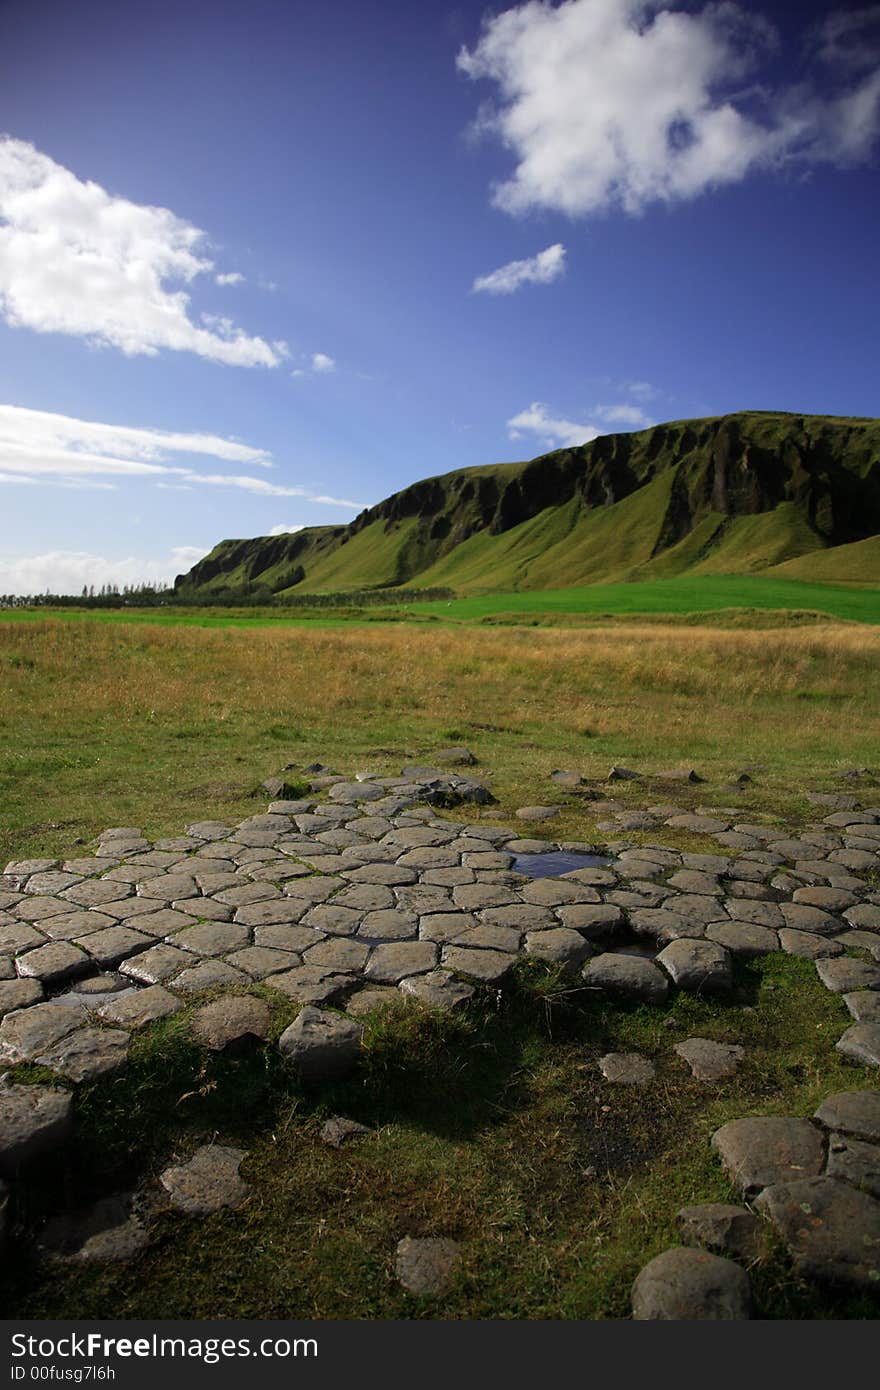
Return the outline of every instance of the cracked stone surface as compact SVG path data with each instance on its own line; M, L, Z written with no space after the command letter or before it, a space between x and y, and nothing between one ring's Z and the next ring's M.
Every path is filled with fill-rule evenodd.
M160 1176L160 1182L168 1194L171 1206L185 1214L198 1216L207 1215L224 1208L237 1208L248 1198L250 1187L239 1175L240 1164L247 1155L244 1150L218 1145L205 1145L198 1149L188 1163L165 1169Z
M656 1073L656 1068L650 1060L636 1053L609 1053L601 1058L598 1065L605 1079L614 1084L641 1086L651 1081Z
M708 1081L720 1080L734 1074L745 1053L745 1049L738 1045L719 1043L712 1040L700 1038L689 1038L675 1045L674 1051L686 1061L694 1077L699 1080Z
M756 1209L769 1218L782 1234L798 1273L824 1283L844 1284L875 1292L880 1282L880 1201L842 1181L827 1176L804 1178L767 1187L756 1200Z

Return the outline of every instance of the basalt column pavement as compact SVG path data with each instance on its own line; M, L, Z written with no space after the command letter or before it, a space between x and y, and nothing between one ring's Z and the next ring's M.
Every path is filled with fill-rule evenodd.
M671 828L712 836L718 852L694 853L613 839L604 847L528 838L521 823L552 818L554 807L522 808L519 829L486 823L477 807L492 798L479 782L417 767L396 778L320 776L307 799L280 800L235 826L211 819L190 825L183 835L150 842L134 826L107 829L93 855L11 862L0 880L0 1065L35 1064L55 1072L65 1086L23 1085L7 1072L0 1082L0 1167L10 1177L31 1157L65 1143L76 1088L124 1066L132 1032L178 1011L208 989L213 998L194 1015L193 1027L203 1044L220 1050L245 1036L265 1040L268 1009L245 990L255 981L304 1006L278 1045L292 1067L311 1082L343 1074L357 1064L364 1015L391 998L443 1009L464 1007L477 989L497 989L522 956L557 965L602 995L661 1004L673 990L724 994L732 985L732 959L781 951L811 959L824 986L841 995L853 1020L835 1045L855 1066L880 1067L880 806L860 807L854 797L815 797L818 821L794 835L776 825L743 823L735 810L684 811L672 805L623 810L611 800L594 804L604 830ZM874 1113L853 1126L835 1112L814 1120L742 1120L733 1149L722 1129L712 1142L742 1192L783 1234L801 1271L812 1277L873 1288L880 1279L880 1122ZM667 1253L669 1268L642 1271L634 1295L635 1317L747 1316L749 1302L745 1255L716 1234L719 1226L742 1233L730 1210L708 1229L682 1217L687 1246ZM171 1204L191 1213L238 1205L249 1191L238 1171L244 1152L211 1145L160 1180ZM134 1197L56 1237L83 1258L130 1258L147 1240ZM677 1049L696 1076L719 1077L737 1065L739 1049L690 1038ZM611 1055L600 1063L608 1080L639 1085L651 1080L648 1059ZM518 868L557 854L595 856L583 866L551 876L526 877ZM427 1254L411 1241L398 1264L416 1263L421 1291ZM809 1241L796 1212L818 1211ZM455 1262L446 1242L442 1255L444 1287ZM457 820L436 808L458 802ZM769 1137L768 1124L795 1127ZM777 1166L760 1158L769 1142Z

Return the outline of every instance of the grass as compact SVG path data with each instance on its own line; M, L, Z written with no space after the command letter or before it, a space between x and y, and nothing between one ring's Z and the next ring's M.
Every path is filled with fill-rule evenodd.
M628 1316L630 1285L644 1262L676 1240L675 1212L692 1201L736 1200L707 1144L713 1128L742 1113L809 1114L829 1088L864 1085L864 1076L828 1051L845 1012L803 961L773 959L739 969L735 1004L680 997L665 1009L601 1005L542 968L523 968L513 984L465 1017L449 1018L406 1005L371 1017L364 1065L355 1080L314 1091L297 1084L272 1048L234 1059L210 1059L191 1043L181 1016L138 1039L128 1069L83 1095L66 1182L61 1188L51 1166L35 1171L19 1201L31 1222L155 1178L161 1169L214 1137L249 1151L242 1171L254 1191L245 1208L197 1222L163 1214L151 1251L131 1268L10 1268L2 1291L8 1316L44 1317L162 1317L185 1317L407 1318L437 1315L437 1305L406 1294L392 1277L394 1248L404 1234L452 1236L464 1246L463 1269L439 1311L446 1318L618 1318ZM820 1294L793 1277L783 1253L770 1247L751 1272L759 1308L765 1318L876 1316L876 1302L840 1291ZM672 1050L675 1040L694 1034L745 1044L749 1058L734 1079L717 1088L695 1082ZM595 1063L605 1052L635 1049L655 1059L658 1078L642 1091L603 1082ZM375 1134L336 1153L319 1142L320 1124L331 1113L343 1113L371 1126Z
M136 1038L129 1067L80 1094L70 1163L61 1183L55 1165L37 1168L17 1194L18 1212L30 1223L144 1181L211 1138L248 1149L243 1171L254 1192L245 1208L197 1222L164 1213L149 1253L129 1268L43 1268L10 1260L2 1289L8 1316L116 1317L617 1318L628 1316L631 1280L648 1259L676 1240L674 1214L685 1203L732 1198L707 1139L724 1120L748 1113L809 1115L825 1093L873 1081L832 1049L849 1016L803 960L774 957L739 967L734 1001L714 1002L679 996L662 1009L604 1005L541 967L522 965L514 981L458 1019L402 1007L369 1021L365 1064L352 1081L317 1091L300 1087L271 1048L234 1059L211 1059L194 1045L181 1015ZM776 813L793 826L810 814L805 789L838 787L834 774L852 765L877 766L879 634L868 624L783 625L772 631L635 621L584 628L372 624L205 627L103 621L0 621L0 859L70 852L110 824L140 824L150 836L178 832L190 818L239 819L266 804L252 793L269 773L321 759L348 773L364 768L389 771L462 740L472 747L499 800L492 817L507 822L518 805L550 798L563 806L553 837L601 840L589 803L546 780L554 767L576 767L598 783L614 760L641 768L645 782L613 787L620 800L738 805L744 820ZM804 1286L781 1250L771 1246L751 1274L762 1317L803 1319L876 1316L876 1302ZM393 1279L394 1247L403 1234L452 1236L464 1246L463 1271L440 1304L412 1299ZM672 1046L691 1034L744 1044L748 1058L733 1078L711 1089L693 1080ZM599 1055L638 1049L656 1061L658 1077L645 1091L609 1086L595 1067ZM376 1129L368 1140L335 1153L318 1141L321 1121L344 1113ZM708 781L698 786L665 785L656 774L678 764L693 764ZM669 841L710 850L715 842L669 831ZM293 1017L292 1005L275 1000L275 1034ZM747 763L755 780L735 791L729 779Z

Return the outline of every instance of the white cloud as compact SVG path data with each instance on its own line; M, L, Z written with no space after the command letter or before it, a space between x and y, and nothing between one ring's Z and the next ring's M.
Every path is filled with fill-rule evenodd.
M568 0L558 5L532 0L486 20L478 44L458 54L458 68L472 79L488 79L497 85L498 104L483 111L477 127L498 136L517 161L513 175L494 188L495 205L513 214L544 207L573 215L594 213L614 205L636 214L652 203L691 199L714 187L739 182L752 172L788 163L851 163L868 157L880 131L880 70L841 72L840 54L864 50L866 34L849 23L822 32L810 77L786 89L746 83L779 46L778 34L764 18L728 0L715 0L698 11L671 0ZM864 12L876 22L878 6Z
M277 366L287 353L286 345L250 336L229 321L201 326L191 320L186 286L215 268L203 252L205 234L167 209L137 204L113 195L94 182L85 182L25 141L4 137L0 138L0 309L10 326L73 335L99 345L116 347L127 355L155 355L162 349L192 352L210 360L238 366Z
M218 273L215 277L215 283L220 286L233 286L244 282L245 276L239 272L230 272L228 273Z
M545 448L574 447L590 442L608 430L600 426L617 425L629 430L649 427L653 422L640 407L627 403L603 404L595 405L590 413L595 420L578 422L552 415L547 406L540 402L532 402L528 408L506 421L511 440L521 439L525 433L536 435Z
M572 447L592 441L600 434L600 430L593 425L551 416L546 405L534 401L528 408L508 420L507 424L511 439L520 439L524 431L538 435L548 449L559 447Z
M293 534L304 529L303 524L295 524L291 525L279 524L272 527L266 534L273 536L278 536L288 534Z
M12 406L0 406L0 483L52 483L62 486L108 487L108 483L95 480L109 477L145 479L165 488L201 485L236 488L256 495L298 497L320 504L359 510L362 504L311 493L307 487L277 484L246 474L200 474L191 463L167 462L168 456L206 455L216 459L273 468L269 452L212 434L173 432L106 424Z
M334 358L322 352L317 352L312 355L312 368L315 373L326 373L333 372L337 366Z
M168 558L159 560L129 556L113 559L83 551L54 550L37 555L14 558L0 558L0 593L22 595L46 593L80 595L84 586L93 586L98 590L106 584L122 587L146 582L162 586L170 584L176 575L187 570L208 552L206 547L182 546L172 549Z
M564 273L566 251L564 245L557 243L529 258L510 262L490 273L475 279L471 292L483 292L495 295L511 294L526 284L547 284L557 279Z

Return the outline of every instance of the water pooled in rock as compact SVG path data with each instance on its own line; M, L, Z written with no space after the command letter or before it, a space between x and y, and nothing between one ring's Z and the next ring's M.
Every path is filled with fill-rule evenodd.
M512 870L532 878L557 877L575 870L592 867L606 867L611 861L608 857L580 852L549 851L549 852L515 855L511 866Z

